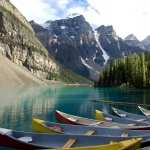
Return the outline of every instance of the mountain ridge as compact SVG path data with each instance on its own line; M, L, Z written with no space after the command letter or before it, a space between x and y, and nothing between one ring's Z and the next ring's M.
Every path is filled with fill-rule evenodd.
M126 43L126 41L118 36L112 26L105 26L103 25L94 30L90 24L86 20L83 15L79 15L69 18L62 19L51 21L47 21L47 27L38 24L34 22L30 22L38 38L48 50L51 55L53 55L56 60L67 68L72 70L74 72L93 80L97 80L99 76L100 70L108 63L114 59L132 54L133 53L138 53L144 50L137 46L131 46Z

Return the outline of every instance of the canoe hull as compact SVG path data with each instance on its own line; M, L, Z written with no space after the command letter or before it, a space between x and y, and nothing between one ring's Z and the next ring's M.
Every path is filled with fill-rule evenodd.
M85 147L68 148L67 150L109 150L107 149L116 150L137 150L135 149L140 148L140 145L141 139L130 139L132 140L125 141L118 143L111 144L105 145L104 145ZM0 135L0 144L1 146L13 148L21 150L28 150L45 149L49 149L45 147L35 146L34 146L27 144L11 139L8 137L4 135ZM59 149L61 149L60 147ZM63 150L65 150L64 148Z
M93 136L73 135L56 135L40 134L23 132L19 132L10 130L8 130L5 133L6 129L0 129L0 146L1 146L18 149L22 150L26 150L45 149L51 149L53 148L60 149L71 139L75 139L75 143L73 145L73 149L75 148L76 150L79 149L87 147L93 147L93 150L96 148L96 150L98 149L101 150L101 146L110 146L110 143L112 140L115 141L115 144L120 145L121 142L122 148L119 149L121 149L133 146L137 146L142 140L142 138L130 139L132 138L124 137L125 138L115 137L97 136ZM124 143L125 142L127 144L122 144L122 142ZM121 141L123 140L127 140L127 141ZM30 136L30 141L29 139ZM28 137L28 141L27 139Z
M8 136L0 134L0 146L13 148L23 150L29 150L42 149L46 149L46 147L38 146L34 146L30 144L21 142L21 141L11 138Z
M57 111L56 110L55 115L56 119L60 122L66 124L78 125L82 125L78 123L70 120L62 115Z

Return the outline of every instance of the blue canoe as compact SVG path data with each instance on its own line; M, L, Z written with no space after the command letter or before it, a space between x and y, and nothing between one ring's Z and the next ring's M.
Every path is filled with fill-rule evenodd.
M118 116L122 118L126 118L130 120L135 120L133 121L148 123L150 124L150 118L149 118L145 116L131 113L125 111L112 107L113 112Z
M94 136L76 135L55 135L43 134L31 133L14 131L7 129L0 128L0 146L1 146L18 149L25 150L45 149L60 149L65 146L66 149L66 147L69 148L65 145L69 144L69 145L74 148L79 147L100 146L101 145L110 144L111 141L116 142L123 140L132 139L128 137L120 138L122 137L114 137L98 136Z
M117 137L124 137L124 136L136 138L134 137L142 137L142 138L146 137L150 138L150 130L142 130L144 131L136 130L130 130L114 128L115 129L102 127L92 126L75 125L67 124L63 124L51 122L46 121L39 119L35 119L35 117L32 121L32 128L34 132L42 133L57 134L81 135L88 135L88 133L92 133L92 135L100 136Z

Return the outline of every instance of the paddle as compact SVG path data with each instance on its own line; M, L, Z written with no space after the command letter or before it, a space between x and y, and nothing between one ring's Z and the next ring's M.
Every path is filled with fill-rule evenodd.
M73 146L75 144L76 140L77 139L71 138L65 143L66 144L62 147L65 148L69 148Z

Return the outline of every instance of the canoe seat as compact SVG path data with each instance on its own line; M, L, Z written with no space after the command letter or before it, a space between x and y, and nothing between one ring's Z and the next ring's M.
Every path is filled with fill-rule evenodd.
M101 124L105 123L103 122L105 121L101 121L94 123L93 123L89 125L95 126Z
M113 126L111 126L111 128L115 128L116 129L121 128L119 126L115 125Z
M21 137L17 139L21 141L23 142L30 143L32 142L32 137Z
M69 148L73 146L76 142L76 139L72 138L68 140L63 147L64 148Z
M129 127L135 126L135 124L128 124L128 128Z
M85 135L90 135L88 136L95 134L96 131L94 130L90 130L86 132Z
M63 132L65 131L59 126L45 126L48 128L54 131L62 133Z

